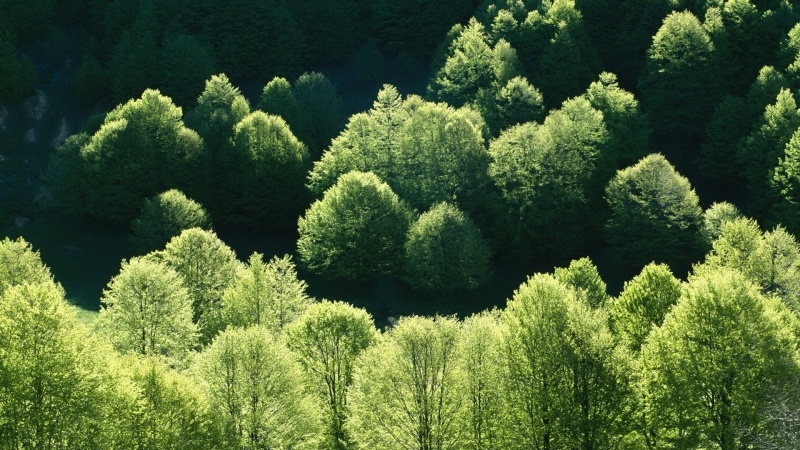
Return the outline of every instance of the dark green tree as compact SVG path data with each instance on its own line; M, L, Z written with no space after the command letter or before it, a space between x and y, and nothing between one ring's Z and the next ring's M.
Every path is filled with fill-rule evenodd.
M304 265L311 270L332 278L364 279L383 274L397 274L402 266L403 242L413 219L413 212L391 189L374 174L353 171L341 176L334 186L327 190L322 199L315 202L299 220L298 252Z
M489 263L490 251L479 230L469 218L457 208L447 203L435 204L429 211L422 214L409 229L405 244L405 270L407 278L413 286L442 292L446 295L454 290L475 288L488 280L490 273Z
M699 234L702 213L697 196L687 179L679 174L661 154L653 154L644 158L635 165L619 171L606 187L606 197L611 215L605 226L605 233L609 255L621 266L634 270L652 261L666 263L679 273L687 269L698 256L700 239Z
M10 36L0 36L0 99L16 102L20 101L33 92L35 79L36 79L34 66L30 59L19 54L12 41Z
M300 121L295 132L299 139L305 143L313 151L314 159L318 159L322 151L330 145L330 141L340 132L344 121L342 113L342 101L335 87L327 77L317 72L303 73L294 83L293 92L300 114Z
M170 97L179 105L186 107L196 104L199 95L203 90L204 84L216 71L216 67L212 53L199 42L193 35L177 35L166 40L160 55L160 64L161 74L158 81L158 85L166 95Z
M145 200L141 208L139 215L132 223L129 241L137 254L144 254L161 248L174 237L179 235L183 230L196 227L208 230L211 229L211 220L207 213L201 205L186 197L182 192L172 189Z
M121 39L114 49L113 56L110 63L110 74L111 88L115 101L122 102L141 96L146 89L157 86L159 79L159 49L156 20L153 11L153 5L150 0L142 0L139 4L139 9L132 27L124 31Z
M290 83L284 78L280 77L276 77L266 84L262 92L257 108L269 114L280 116L284 119L295 134L302 128L301 119L302 112L301 112Z

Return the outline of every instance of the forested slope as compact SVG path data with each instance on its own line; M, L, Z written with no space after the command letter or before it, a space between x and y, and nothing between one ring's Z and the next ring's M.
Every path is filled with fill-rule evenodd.
M451 449L795 448L800 445L800 197L800 11L789 1L569 0L314 1L251 0L155 1L0 1L0 98L12 104L30 95L42 66L27 55L67 37L80 42L81 54L64 76L74 98L98 113L57 148L39 180L53 210L112 227L129 227L130 252L103 292L98 317L82 321L38 253L24 238L0 240L0 448ZM502 307L462 316L414 315L375 321L369 312L340 301L313 298L298 271L345 283L397 283L455 310L466 294L510 270L530 274ZM237 255L213 230L297 236L293 255ZM425 92L404 92L386 81L386 67L429 66ZM360 110L350 98L355 84L370 92L370 106ZM611 292L600 273L629 281Z

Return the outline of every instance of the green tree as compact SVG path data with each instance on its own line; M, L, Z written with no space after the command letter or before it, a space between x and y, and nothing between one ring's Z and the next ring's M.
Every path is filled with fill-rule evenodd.
M153 9L153 3L149 0L141 0L139 4L138 12L132 27L124 31L114 50L110 65L111 88L115 101L124 102L140 96L146 89L156 86L159 80L157 68L159 64L159 50L156 20Z
M701 235L709 246L721 235L723 225L728 222L741 218L742 214L735 205L727 202L716 202L703 212L703 219L701 231Z
M120 448L124 443L120 431L120 422L127 404L112 370L113 360L110 348L94 336L78 321L74 309L65 301L63 289L51 281L32 284L19 284L0 293L0 449L67 448Z
M490 143L489 150L492 160L489 166L489 174L502 195L501 211L498 215L498 228L515 253L524 255L534 253L569 255L580 243L587 223L582 219L599 196L599 189L593 186L595 170L600 156L600 151L608 136L602 113L592 108L587 100L579 98L566 102L561 110L552 111L541 125L530 123L515 126L506 130Z
M285 120L295 135L302 128L301 119L302 113L289 81L282 77L275 77L264 86L257 108L269 114L279 116Z
M254 253L243 270L239 270L222 294L222 308L220 313L223 323L227 326L244 328L259 325L277 334L286 326L302 315L312 302L306 292L307 286L305 282L298 279L294 263L289 256L275 257L265 263L261 254Z
M38 251L34 251L30 243L21 238L15 240L5 237L0 243L0 295L12 287L26 283L35 284L51 282L53 279L49 269L42 261Z
M708 34L703 28L699 20L690 11L672 13L664 19L662 26L655 35L648 53L643 75L638 85L645 111L652 117L654 126L654 138L658 142L671 142L669 156L679 162L687 161L688 152L697 142L723 92L715 68L715 48Z
M211 231L194 228L183 231L169 242L163 251L155 255L177 273L188 291L193 312L192 316L199 329L201 343L207 344L222 327L221 314L221 299L224 291L231 284L242 265L237 259L234 252Z
M768 183L774 192L774 196L778 199L777 204L769 210L769 217L773 222L782 224L795 234L800 232L800 221L797 217L798 213L798 203L800 199L800 131L795 131L785 148L783 156L779 157L777 166L770 172L771 178Z
M476 97L480 89L489 88L494 78L491 65L492 50L484 27L476 19L471 19L468 25L464 28L450 45L448 56L443 65L436 73L428 88L428 92L438 99L456 106L461 106L470 102Z
M477 287L488 280L490 273L489 263L490 251L479 230L469 218L457 208L447 203L439 203L423 214L410 226L405 244L405 272L410 282L416 287L448 293L458 289Z
M76 170L66 173L69 177L64 181L79 189L77 197L82 202L69 202L79 211L96 217L115 221L130 222L136 215L144 199L171 188L183 188L191 177L203 177L203 172L199 162L202 152L202 139L193 131L183 126L181 109L157 91L147 89L141 98L118 106L106 116L102 126L79 151ZM83 140L71 141L71 145L80 144ZM76 176L79 181L72 180Z
M600 308L604 307L609 299L606 283L601 278L597 268L589 258L585 257L571 262L567 268L555 268L554 275L557 280L570 288L575 292L577 298L593 308Z
M497 110L498 120L500 125L493 128L499 133L502 129L519 124L529 122L540 122L545 119L546 114L543 97L541 93L537 88L530 84L526 78L517 76L509 80L503 88L496 94L494 101L497 106Z
M143 355L163 355L175 362L180 362L197 343L197 327L192 321L191 299L179 275L172 269L161 263L146 259L135 259L123 262L120 273L112 278L101 300L103 306L96 322L97 329L118 351L135 353Z
M132 223L129 241L137 253L144 254L162 247L174 237L179 235L185 229L194 228L211 229L211 219L201 205L188 198L181 191L172 189L145 200L141 208L139 215Z
M107 74L100 62L95 57L87 56L75 74L75 93L82 106L89 107L95 106L99 101L106 97L108 88Z
M679 174L661 154L653 154L644 158L635 165L619 171L606 187L606 199L610 208L611 216L605 226L606 240L609 245L609 255L618 263L630 269L641 267L652 261L667 263L676 271L684 271L697 255L700 241L699 234L702 213L698 198L687 179Z
M230 223L238 223L258 227L286 228L294 223L307 204L308 193L303 184L304 176L310 167L308 149L292 133L284 120L260 111L255 111L243 119L234 127L230 148L221 157L221 175L224 184L220 188L220 220Z
M352 448L353 439L345 425L348 417L348 393L353 382L353 372L357 357L377 342L379 334L370 315L365 310L356 308L346 303L322 301L313 305L295 322L287 330L287 342L290 349L300 356L300 362L311 377L326 415L326 437L329 447L335 449Z
M302 369L285 346L266 329L257 326L245 329L233 328L222 332L198 358L195 369L198 376L204 383L214 416L214 424L221 432L224 448L290 448L305 449L316 448L313 444L319 428L318 412L314 407L312 399L305 393Z
M391 328L376 345L370 348L357 360L354 382L349 398L351 412L350 425L355 438L363 448L387 449L395 448L436 449L462 449L467 436L462 417L466 399L461 387L462 377L458 367L457 344L460 326L455 319L442 317L430 318L413 316L402 318L395 327Z
M298 252L302 261L310 270L337 278L362 279L377 275L397 273L402 263L402 251L404 239L413 219L413 212L394 192L373 173L351 172L341 176L335 185L326 191L322 199L315 202L299 220Z
M331 141L341 130L343 124L342 101L334 84L322 74L317 72L303 73L295 82L292 91L297 103L300 114L300 121L295 127L297 137L313 151L314 159L318 159L323 149L328 147Z
M723 450L741 448L743 430L760 428L758 411L769 400L765 397L772 387L797 373L797 319L788 314L778 300L764 297L740 272L721 269L692 278L678 303L644 346L642 352L646 406L661 444L685 448L715 447Z
M359 0L325 0L310 2L287 2L288 7L297 21L308 41L308 60L323 63L339 63L344 61L356 51L358 44L366 33L363 27L364 22L359 22Z
M158 85L161 89L179 105L187 107L196 103L199 94L203 89L205 80L209 79L216 71L216 67L213 56L194 36L182 34L167 39L163 46L160 56L160 66L161 74Z
M168 448L178 450L199 450L213 447L216 443L208 399L195 380L175 370L156 357L129 356L125 359L124 376L134 387L136 394L136 408L131 422L127 424L132 440L129 444L136 443L134 448L142 450L155 450Z
M17 49L13 44L10 36L4 36L0 38L0 99L16 102L20 101L30 94L34 91L34 84L36 77L35 68L31 60L24 56L18 54Z
M622 293L610 303L609 309L614 331L626 346L637 353L653 329L660 327L667 313L677 303L681 293L681 284L667 265L651 263L642 269L641 273L629 281L625 282Z

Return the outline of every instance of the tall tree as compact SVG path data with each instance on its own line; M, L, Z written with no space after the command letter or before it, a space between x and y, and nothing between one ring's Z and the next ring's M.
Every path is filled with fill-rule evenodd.
M191 299L179 275L164 264L146 259L134 259L123 262L120 272L111 281L101 300L104 306L101 311L96 322L97 329L119 352L129 352L144 355L162 355L171 359L173 363L180 363L188 351L194 348L197 338L197 328L192 321Z
M463 448L466 436L463 424L464 393L461 388L462 376L459 372L456 347L460 326L455 319L442 317L430 318L413 316L401 319L377 344L366 351L358 361L354 376L354 385L350 395L351 418L350 422L354 437L364 448L411 448L427 450L439 449L444 450Z
M315 202L300 219L298 225L299 237L297 245L301 260L310 270L336 278L363 279L377 275L397 273L401 267L403 242L413 218L413 211L392 190L374 174L353 171L341 176L333 187L327 190L322 199Z
M286 330L288 347L300 356L300 362L312 379L326 416L326 440L331 449L341 449L352 448L353 440L346 425L349 413L348 395L353 381L353 373L357 357L377 342L379 334L369 313L345 303L323 301L313 305L295 322Z
M38 251L34 251L30 243L21 238L13 240L7 237L0 241L0 295L12 287L26 283L34 284L52 282L53 279L49 269L42 261Z
M146 199L142 205L139 215L131 224L131 233L129 240L136 253L143 254L161 248L174 237L179 235L185 229L194 228L211 229L211 220L204 208L196 202L186 197L181 191L173 189L159 194L153 197Z

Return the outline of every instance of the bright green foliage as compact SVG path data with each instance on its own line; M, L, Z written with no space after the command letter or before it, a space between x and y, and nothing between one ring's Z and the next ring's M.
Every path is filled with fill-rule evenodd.
M394 328L390 329L376 345L370 348L358 359L354 376L354 384L349 396L351 413L350 424L353 435L363 449L389 450L398 448L455 450L463 448L468 435L463 422L463 410L466 401L465 392L461 387L463 379L458 366L457 344L460 327L455 319L442 317L430 318L413 316L402 318Z
M182 280L189 293L193 314L193 320L198 326L203 344L208 343L222 327L220 315L222 294L234 279L241 266L234 252L212 232L196 228L191 228L184 231L168 243L163 251L156 254L166 265L175 270Z
M104 306L101 310L96 323L97 330L119 351L148 355L163 355L175 362L180 362L189 350L193 349L197 340L197 328L192 321L191 299L178 274L172 269L161 263L147 259L132 259L123 263L119 274L112 278L101 300Z
M456 203L463 211L472 212L481 202L488 180L485 175L488 159L482 132L483 124L473 111L462 109L456 110L446 105L425 102L413 96L403 101L395 87L387 85L380 91L371 111L352 116L345 130L336 138L309 175L309 186L317 196L334 184L340 175L353 170L372 171L389 185L402 198L416 208L424 210L436 203L446 201Z
M606 285L599 274L597 268L589 258L585 257L571 262L567 268L556 268L554 272L555 278L575 292L576 298L592 308L599 308L604 307L609 298Z
M519 288L501 316L503 324L504 398L507 415L508 448L605 448L628 433L631 403L630 380L630 362L623 352L618 351L616 341L608 329L606 313L601 310L594 310L575 297L575 292L549 275L536 274Z
M254 253L250 258L246 267L236 273L234 278L222 294L222 309L220 313L225 326L245 328L256 325L261 326L277 334L287 325L298 318L310 305L312 301L306 293L307 283L298 279L294 263L289 256L274 257L265 264L262 254Z
M258 227L284 228L294 223L306 204L308 195L303 183L304 176L310 167L308 150L292 133L284 120L277 116L272 116L260 111L255 111L240 121L234 128L230 148L220 157L223 182L220 194L224 202L219 205L220 219L228 223L238 223Z
M198 173L198 163L202 150L202 140L195 132L183 126L181 109L157 91L147 89L140 99L130 101L117 107L107 115L102 126L79 151L77 169L68 175L77 178L78 182L65 180L79 188L76 199L70 203L79 211L100 218L118 221L131 221L135 216L143 200L165 190L185 185L190 177L202 177L202 172Z
M777 192L769 190L770 171L774 170L778 165L783 152L800 124L800 111L797 107L794 96L789 89L782 89L778 95L775 103L767 106L757 128L747 137L745 142L738 148L737 158L742 167L742 173L749 186L754 206L760 210L764 210L772 204Z
M468 103L475 98L479 90L490 86L494 75L490 64L492 52L484 27L472 18L469 23L452 43L448 52L449 56L435 76L428 89L438 99L456 106L461 106Z
M408 230L413 219L413 212L394 192L373 173L350 172L340 177L335 185L326 191L322 199L315 202L300 219L298 225L299 232L298 251L302 262L311 270L333 278L364 279L377 275L397 273L402 265L403 245Z
M740 272L721 269L708 272L691 279L678 303L642 349L643 383L647 411L659 445L680 448L718 448L724 450L742 448L744 431L757 430L760 424L759 412L768 402L767 395L773 387L797 373L797 320L786 311L777 300L764 297Z
M160 60L161 74L158 84L166 95L170 97L179 105L186 107L195 103L204 86L204 82L216 72L216 68L213 57L209 50L202 46L195 37L188 35L179 35L169 39L164 43Z
M547 253L568 253L580 243L582 232L587 225L584 219L596 188L592 184L599 153L608 136L602 113L592 108L587 100L578 98L566 102L561 110L551 112L542 125L528 123L509 128L490 144L489 152L492 158L488 173L499 189L503 199L501 220L508 221L499 225L516 252L528 253L532 249Z
M687 179L679 174L661 154L653 154L644 158L635 165L619 171L606 188L606 198L612 215L605 226L606 240L609 245L609 253L616 262L629 268L639 268L652 261L667 263L676 271L686 269L697 255L702 212L698 198Z
M477 287L488 279L490 272L489 264L490 251L479 230L469 218L457 208L447 203L435 204L429 211L422 214L409 229L405 244L405 265L407 278L414 286L430 290L448 292L458 289Z
M660 327L667 313L678 300L681 294L681 284L667 265L651 263L642 269L641 273L625 283L622 293L610 303L609 310L613 325L613 330L632 351L638 352L647 337L654 328Z
M38 252L33 250L32 246L22 238L12 240L6 237L0 243L0 295L12 287L26 283L35 284L52 282L53 279L49 269L42 261Z
M464 408L466 415L466 425L468 432L467 444L464 448L478 450L502 448L502 441L507 424L503 402L502 375L501 329L498 312L494 310L470 316L464 320L458 342L465 387L463 388L467 396Z
M282 77L275 77L264 86L257 108L258 109L272 115L277 115L284 119L292 130L292 133L296 135L299 129L302 128L301 118L303 113L300 109L289 81Z
M524 77L518 76L510 79L502 89L496 94L494 102L497 107L498 120L503 128L532 121L541 122L544 118L546 114L543 97L539 90L528 82ZM499 131L499 125L494 128Z
M206 82L204 90L197 99L197 105L186 117L186 125L197 131L204 140L213 162L217 160L222 152L226 142L232 135L234 126L247 116L250 112L249 105L238 89L233 86L225 74L211 76Z
M141 208L139 216L133 221L129 240L135 251L141 255L163 247L166 243L186 229L193 228L211 229L211 219L201 205L188 198L181 191L172 189L145 200Z
M19 284L0 293L0 448L4 450L65 448L88 449L121 448L117 433L119 422L116 418L123 415L123 407L119 404L118 387L109 370L112 360L109 356L111 350L91 334L78 322L73 309L65 302L63 289L49 281L36 284Z
M690 11L672 13L664 19L663 24L654 37L648 53L643 75L639 83L643 107L653 120L655 137L670 143L672 148L669 155L683 161L687 149L700 136L721 95L721 87L714 68L715 49L710 37L696 17Z
M721 235L723 224L743 217L738 208L733 204L726 202L715 202L709 208L704 211L701 231L701 235L709 246Z
M151 0L144 0L139 3L138 13L131 29L123 31L122 38L116 46L110 63L111 87L115 101L122 102L138 97L147 89L157 85L158 79L159 52L156 19L153 13L153 5Z
M133 386L136 393L136 408L133 414L133 420L126 424L132 441L127 444L136 443L136 449L149 450L171 449L178 450L202 450L215 447L215 439L210 408L205 394L193 379L169 367L156 357L131 356L125 359L125 376Z
M353 381L353 374L356 358L377 341L379 335L375 327L371 316L365 310L356 308L346 303L322 301L313 305L294 323L286 331L288 345L300 358L300 362L312 380L326 415L326 448L337 449L352 448L353 440L345 426L348 416L348 393Z
M210 402L214 426L219 429L223 442L222 448L250 449L269 448L316 449L314 440L319 430L319 418L312 399L305 393L302 369L287 349L267 330L260 326L246 329L232 328L221 333L199 357L195 369L205 388Z
M615 166L626 166L634 163L647 154L647 148L650 131L650 122L648 117L642 112L638 102L631 93L619 87L616 75L604 71L599 75L599 80L592 83L584 95L593 107L603 113L603 117L610 136L606 145L607 158L616 159Z
M769 211L772 220L785 226L794 233L800 232L800 222L798 204L800 200L800 131L795 131L785 148L783 156L779 158L777 167L771 172L772 178L769 182L772 189L776 191L775 195L779 200L776 206Z

